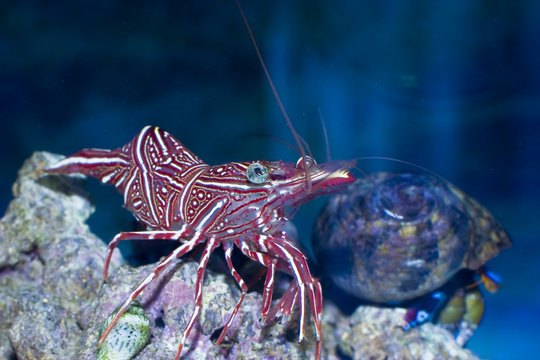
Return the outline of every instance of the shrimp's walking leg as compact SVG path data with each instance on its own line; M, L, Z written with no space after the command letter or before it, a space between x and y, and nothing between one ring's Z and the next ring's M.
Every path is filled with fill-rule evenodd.
M192 236L192 231L190 231L186 225L177 231L150 231L128 232L122 232L117 234L111 241L108 245L108 250L105 263L103 275L104 281L108 281L108 271L113 252L116 247L120 241L127 240L152 240L156 239L163 240L177 240L184 239L188 238Z
M195 308L181 338L180 344L176 355L175 360L178 360L181 354L185 341L193 327L193 326L199 315L202 307L202 290L205 270L208 263L209 258L211 254L219 244L218 238L211 237L206 245L201 257L197 270L197 277L195 285Z

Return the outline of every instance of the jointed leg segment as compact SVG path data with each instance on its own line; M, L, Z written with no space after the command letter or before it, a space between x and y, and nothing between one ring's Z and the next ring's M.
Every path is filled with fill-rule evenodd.
M177 240L189 238L193 235L186 225L177 231L150 231L128 232L122 232L117 234L111 241L108 245L108 250L105 263L103 276L105 281L109 280L108 279L108 271L113 252L116 247L120 241L127 240L152 240L156 239L163 240Z

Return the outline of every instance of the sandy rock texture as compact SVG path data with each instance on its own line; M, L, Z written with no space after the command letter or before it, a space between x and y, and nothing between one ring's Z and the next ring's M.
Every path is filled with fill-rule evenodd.
M93 234L85 223L93 210L89 196L83 191L83 177L43 175L40 170L60 159L58 155L38 152L25 162L13 187L14 198L0 224L0 359L95 359L100 325L126 297L134 286L152 270L153 264L135 268L122 264L119 252L113 257L108 284L103 282L102 273L107 246ZM215 346L215 340L240 296L240 290L230 275L208 270L205 277L203 310L183 352L183 359L313 359L315 347L312 327L308 328L306 342L297 344L298 318L293 316L287 324L262 328L259 323L261 296L257 291L249 293L223 344ZM323 359L477 359L470 351L458 347L450 333L430 323L405 333L399 326L403 321L404 309L384 309L373 307L359 307L350 318L345 316L328 301L323 316ZM143 292L139 299L150 321L151 329L150 341L133 359L174 359L182 332L193 310L194 285L197 262L181 259Z

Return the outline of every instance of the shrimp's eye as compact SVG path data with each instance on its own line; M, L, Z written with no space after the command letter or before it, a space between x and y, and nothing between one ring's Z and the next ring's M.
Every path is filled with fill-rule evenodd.
M259 163L254 163L248 166L246 173L247 179L250 183L256 184L261 184L267 182L269 179L269 171L267 167Z
M296 168L301 169L309 168L317 164L314 158L311 157L307 155L304 157L300 157L298 160L296 164Z

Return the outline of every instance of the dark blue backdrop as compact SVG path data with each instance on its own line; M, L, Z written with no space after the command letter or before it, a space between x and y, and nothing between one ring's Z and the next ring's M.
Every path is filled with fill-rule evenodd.
M540 3L533 1L308 1L275 1L244 2L244 7L278 89L298 130L321 160L325 155L319 108L328 128L330 148L335 159L380 155L411 161L446 177L488 207L513 236L514 246L490 264L503 277L504 285L498 294L488 296L486 319L469 345L483 359L534 358L540 317L539 172L540 108ZM131 1L45 2L27 0L0 4L0 208L4 211L11 197L10 187L23 160L37 149L67 154L84 147L114 148L124 144L146 124L159 125L176 136L208 163L265 158L295 160L297 155L272 137L293 141L270 91L233 1L171 1L165 2ZM89 182L98 210L91 220L98 234L106 239L131 226L129 214L121 209L121 197L111 188ZM301 237L307 239L319 202L301 211L298 220ZM364 170L390 170L392 163L368 161L358 164Z

